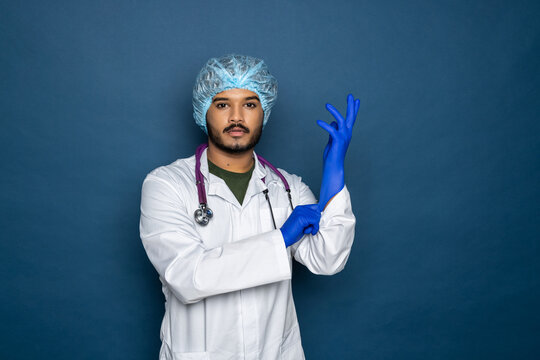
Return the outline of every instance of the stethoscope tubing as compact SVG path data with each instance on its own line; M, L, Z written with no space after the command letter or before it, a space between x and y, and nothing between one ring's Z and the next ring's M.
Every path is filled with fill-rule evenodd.
M208 146L207 142L198 146L195 153L195 174L199 203L199 207L194 214L195 221L199 224L203 226L207 225L213 214L212 210L208 207L206 193L204 185L204 177L200 169L201 167L201 158L204 151ZM268 161L261 156L257 154L258 161L264 166L267 166L280 178L283 183L288 196L289 202L292 210L295 210L292 201L290 186L281 172ZM263 192L269 205L274 228L277 229L272 207L268 193L268 189L265 189ZM262 182L265 182L264 177Z

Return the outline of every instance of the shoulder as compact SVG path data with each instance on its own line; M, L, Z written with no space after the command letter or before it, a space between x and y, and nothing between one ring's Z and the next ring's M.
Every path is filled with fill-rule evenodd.
M301 184L303 184L302 179L302 177L295 174L291 173L284 169L277 167L278 171L284 176L289 183L290 186L295 188L299 186Z
M298 204L313 203L316 201L314 196L311 190L308 185L304 183L301 176L291 173L281 168L277 168L279 172L283 175L289 184L293 198L294 202Z
M168 185L177 190L188 190L187 188L191 184L195 185L195 176L194 172L195 166L195 159L194 155L190 157L179 159L167 165L159 166L148 173L145 178L143 184L149 181L157 181Z

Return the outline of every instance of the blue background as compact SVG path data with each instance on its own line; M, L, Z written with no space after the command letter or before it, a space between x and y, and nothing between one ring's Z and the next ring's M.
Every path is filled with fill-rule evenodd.
M332 120L323 105L328 101L344 111L346 94L350 92L363 100L347 159L347 179L357 220L355 244L344 272L332 277L314 276L301 266L295 266L293 287L307 359L538 359L540 355L540 186L540 95L540 3L536 1L342 1L332 5L326 1L121 1L2 1L0 8L1 227L0 258L0 359L157 359L163 300L157 274L146 257L138 235L140 189L144 176L154 168L191 155L204 137L192 120L191 91L197 72L209 57L235 52L264 58L280 85L279 98L257 151L280 167L302 176L317 194L321 176L321 156L327 137L314 120Z

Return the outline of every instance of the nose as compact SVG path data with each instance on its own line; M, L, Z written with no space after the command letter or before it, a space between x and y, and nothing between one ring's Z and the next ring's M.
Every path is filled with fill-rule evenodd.
M241 104L236 104L231 106L231 110L229 118L229 122L233 122L235 123L242 122L243 120L243 109Z

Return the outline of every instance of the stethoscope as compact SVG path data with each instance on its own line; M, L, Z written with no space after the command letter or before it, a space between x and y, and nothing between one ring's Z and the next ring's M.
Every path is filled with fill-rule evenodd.
M208 144L204 143L197 147L195 154L195 161L196 159L195 170L196 184L198 192L199 204L199 208L194 213L195 222L202 226L206 226L214 215L212 210L207 205L207 201L204 183L204 177L200 170L201 164L201 158L204 151L208 146ZM261 156L257 155L258 160L263 166L267 166L274 171L275 174L280 178L284 185L287 193L291 209L294 210L294 205L293 207L290 188L288 183L284 176L268 161ZM268 187L263 192L269 205L270 211L272 218L274 229L277 229L271 203L268 194ZM265 178L262 178L263 182L265 182Z

